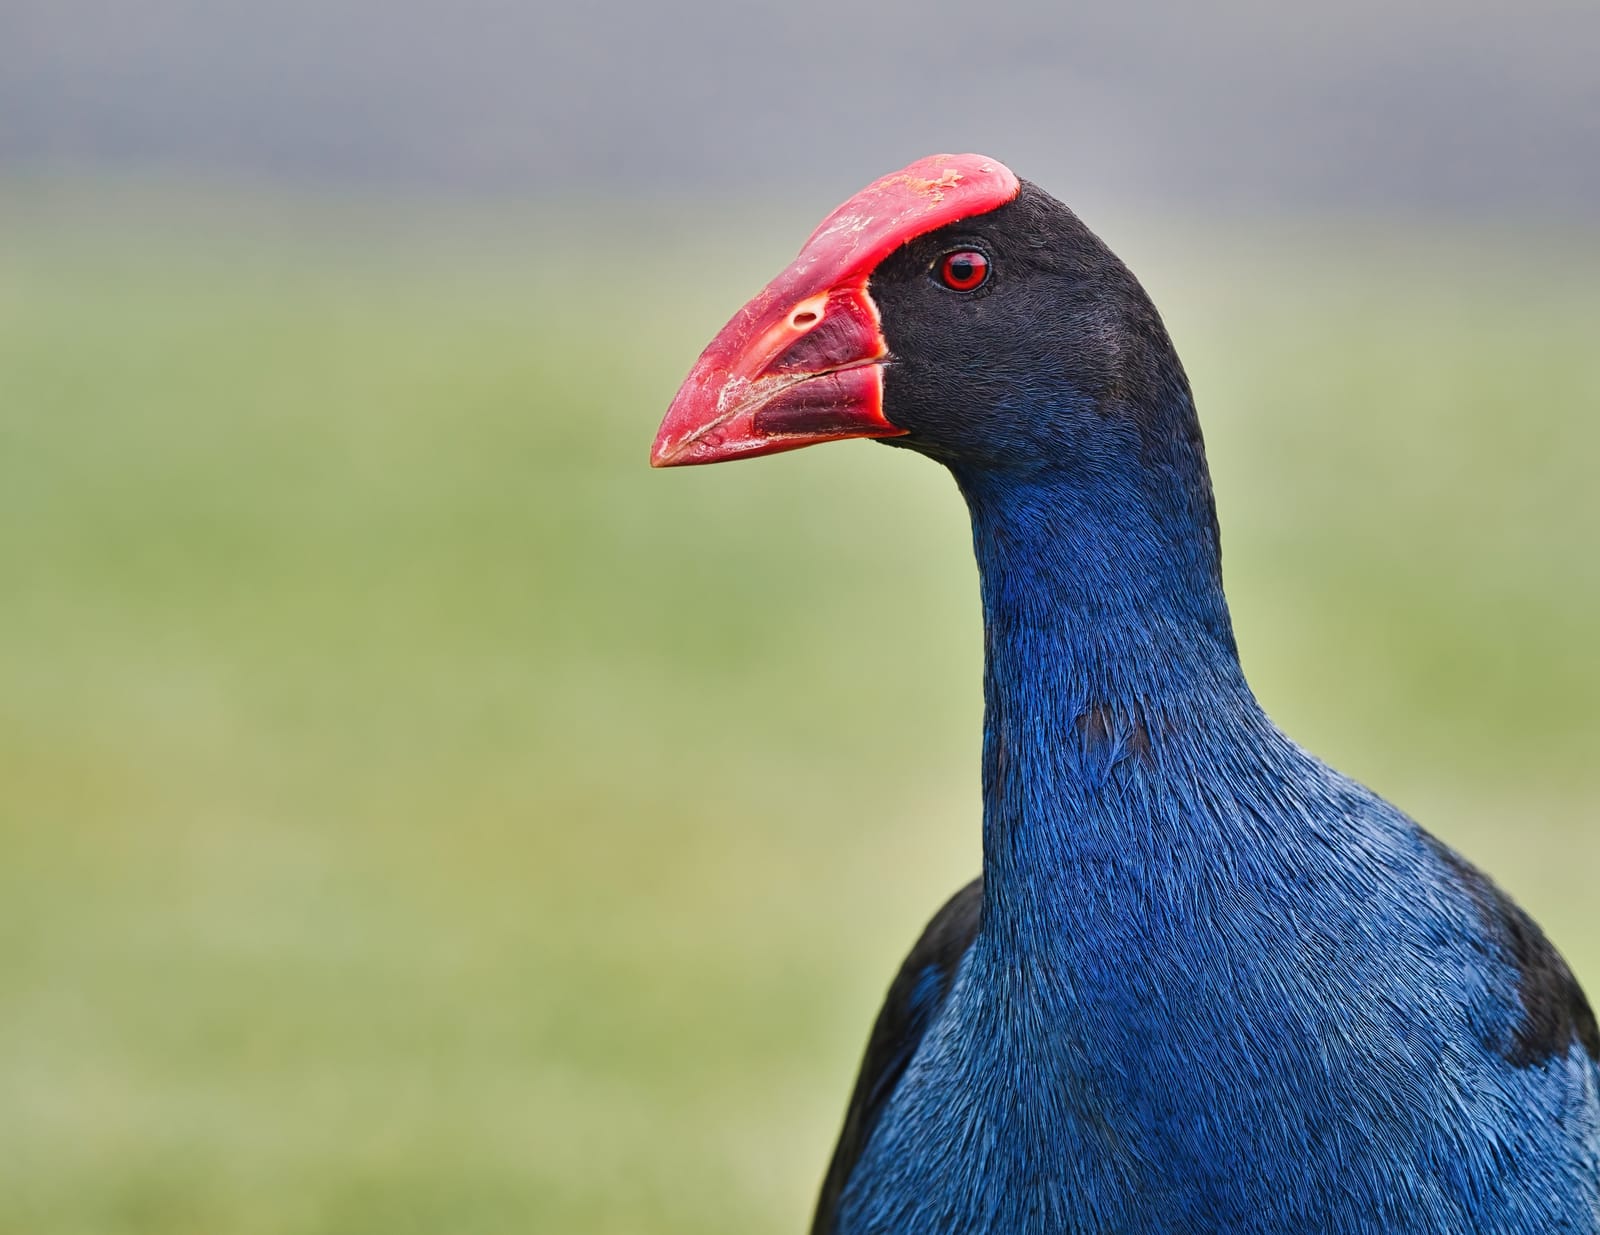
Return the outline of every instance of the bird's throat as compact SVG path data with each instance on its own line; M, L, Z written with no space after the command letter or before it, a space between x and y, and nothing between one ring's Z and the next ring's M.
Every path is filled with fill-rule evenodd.
M1196 778L1213 765L1206 752L1248 730L1269 730L1240 672L1222 591L1213 526L1198 527L1189 510L1137 491L1081 493L1073 484L958 477L971 509L985 618L984 850L986 909L990 926L1026 928L1025 918L1056 918L1076 897L1116 897L1120 881L1145 882L1184 860L1186 846L1198 860L1204 837L1189 832L1178 805L1194 799Z

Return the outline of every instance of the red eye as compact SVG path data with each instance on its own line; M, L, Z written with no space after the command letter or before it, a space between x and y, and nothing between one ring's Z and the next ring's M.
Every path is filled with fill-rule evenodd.
M989 260L983 253L973 250L962 250L945 255L940 261L939 276L944 285L955 291L968 292L980 287L987 279L989 271Z

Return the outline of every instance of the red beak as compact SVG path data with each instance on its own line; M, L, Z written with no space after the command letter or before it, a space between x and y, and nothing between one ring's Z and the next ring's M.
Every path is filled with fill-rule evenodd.
M657 467L707 463L792 449L824 441L903 434L883 412L883 366L890 357L867 281L884 258L909 240L958 220L994 209L1015 197L1020 187L1014 173L995 160L969 154L930 156L873 183L825 218L794 261L736 315L706 348L672 402L655 440L650 462Z

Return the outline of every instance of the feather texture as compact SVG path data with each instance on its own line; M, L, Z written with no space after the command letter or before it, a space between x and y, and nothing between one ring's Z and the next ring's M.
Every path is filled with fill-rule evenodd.
M904 969L878 1025L906 1026L892 1046L875 1039L851 1112L863 1111L829 1177L814 1230L839 1235L1197 1235L1310 1232L1332 1235L1516 1235L1600 1230L1600 1033L1571 973L1531 920L1485 877L1390 804L1299 748L1264 716L1240 670L1224 594L1209 475L1188 384L1156 314L1134 279L1066 209L1026 183L1017 203L907 247L873 281L896 362L889 372L889 414L913 433L897 440L948 465L971 511L986 627L982 923L951 972L942 960L937 1010L909 1016ZM988 299L945 309L918 275L943 245L985 243L997 273Z

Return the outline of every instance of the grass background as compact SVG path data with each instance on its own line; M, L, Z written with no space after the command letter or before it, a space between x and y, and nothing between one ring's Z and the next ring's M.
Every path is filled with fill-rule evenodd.
M784 216L535 215L232 203L12 189L0 201L0 845L0 1230L25 1233L781 1232L801 1230L881 988L928 913L976 868L980 630L963 511L943 474L919 459L859 442L727 468L652 475L643 462L659 414L704 340L789 255L807 220ZM1600 485L1600 262L1593 236L1409 226L1224 228L1100 220L1161 303L1196 384L1220 495L1230 593L1251 679L1280 724L1487 865L1544 923L1592 989L1600 988L1599 828Z

